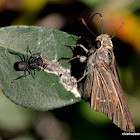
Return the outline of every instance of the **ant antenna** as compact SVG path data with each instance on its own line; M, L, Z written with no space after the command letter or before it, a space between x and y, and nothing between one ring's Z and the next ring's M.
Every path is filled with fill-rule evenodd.
M95 13L91 18L89 22L88 21L88 26L89 24L95 15L98 15L96 14L100 15L101 19L101 32L103 35L103 26L102 15L99 13Z
M121 25L119 28L111 38L112 39L119 31L124 23L123 21Z

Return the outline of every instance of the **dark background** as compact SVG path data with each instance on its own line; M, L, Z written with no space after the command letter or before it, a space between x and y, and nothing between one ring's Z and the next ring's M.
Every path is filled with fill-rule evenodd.
M89 33L89 32L80 21L81 16L83 18L88 22L94 13L99 12L103 15L103 24L104 32L112 36L118 30L124 20L124 24L122 27L112 40L114 47L114 52L118 66L120 76L122 85L127 101L129 107L136 126L136 132L140 133L140 112L139 108L140 104L140 45L139 41L140 39L140 9L139 0L127 1L129 0L119 0L115 1L109 0L64 0L15 0L4 0L0 2L0 26L2 27L14 25L30 25L45 26L64 31L76 35L81 36L87 40L94 41L95 37ZM31 140L43 140L52 138L62 140L79 140L104 139L108 138L109 139L127 138L129 136L122 136L123 131L116 126L103 114L94 111L90 109L88 103L83 102L46 112L37 112L25 109L16 105L7 99L0 90L0 139L5 140L16 140L20 139ZM100 16L95 16L89 26L92 32L97 35L101 34Z

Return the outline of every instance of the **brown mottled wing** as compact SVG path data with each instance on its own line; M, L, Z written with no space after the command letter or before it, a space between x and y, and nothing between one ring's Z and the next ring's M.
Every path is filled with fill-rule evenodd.
M122 88L118 79L119 78L116 78L113 72L109 67L103 60L100 64L97 64L91 65L92 73L90 73L88 74L85 82L84 93L89 96L90 94L90 104L91 108L97 111L105 114L112 120L114 124L121 128L123 130L129 132L134 132L135 130L135 128L132 117L129 110ZM116 70L115 73L117 73Z
M119 72L118 71L117 64L115 59L114 57L114 61L113 72L114 76L116 77L119 82L120 82Z

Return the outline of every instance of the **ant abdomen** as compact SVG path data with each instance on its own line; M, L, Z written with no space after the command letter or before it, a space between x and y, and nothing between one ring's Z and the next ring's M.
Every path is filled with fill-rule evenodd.
M14 69L17 71L24 71L28 69L29 65L27 62L15 62L14 65Z

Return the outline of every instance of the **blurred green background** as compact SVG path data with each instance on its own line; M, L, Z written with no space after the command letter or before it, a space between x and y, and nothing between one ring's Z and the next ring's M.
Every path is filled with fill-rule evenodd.
M104 33L108 33L111 37L118 29L124 20L124 24L120 30L112 40L114 45L114 51L119 70L122 85L127 101L129 107L136 126L136 132L140 132L140 83L140 38L140 0L119 0L115 1L109 0L42 0L0 0L0 26L3 27L13 25L28 25L45 26L64 31L72 34L94 39L94 38L84 27L79 19L82 17L88 22L92 15L97 12L101 13L103 17L103 23ZM81 102L73 105L46 112L37 112L25 109L13 103L4 96L0 89L0 140L44 140L48 139L71 140L82 140L101 139L105 138L112 139L123 139L128 137L126 136L122 136L122 131L117 127L103 114L94 111L90 109L88 103ZM101 34L100 17L96 16L92 21L89 28L97 35Z

